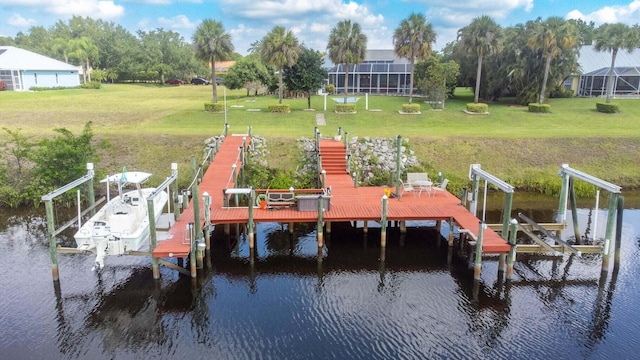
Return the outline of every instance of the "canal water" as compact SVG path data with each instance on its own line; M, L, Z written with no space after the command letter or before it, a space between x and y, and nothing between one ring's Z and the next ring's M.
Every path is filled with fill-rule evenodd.
M475 287L469 261L455 253L449 261L446 243L428 223L415 223L405 236L390 228L387 249L381 252L379 230L371 227L367 236L347 225L335 225L319 258L313 225L297 226L291 236L285 224L259 224L256 253L250 254L246 236L225 238L220 228L215 231L209 269L195 281L166 268L161 268L162 280L153 281L149 258L127 256L106 258L106 269L92 273L93 256L59 254L60 282L52 282L50 257L43 210L0 212L0 359L436 359L440 358L533 359L636 359L640 341L640 212L633 200L625 203L621 265L602 276L600 255L568 256L519 255L513 282L498 278L497 258L484 258L482 281ZM516 193L513 212L520 211L540 222L554 221L558 200L539 197L518 198ZM578 212L582 226L595 223L594 201L586 201ZM501 197L497 195L488 201L487 222L498 222ZM603 236L606 210L599 210L595 237ZM71 233L60 237L65 246L74 244ZM574 233L565 230L563 238Z

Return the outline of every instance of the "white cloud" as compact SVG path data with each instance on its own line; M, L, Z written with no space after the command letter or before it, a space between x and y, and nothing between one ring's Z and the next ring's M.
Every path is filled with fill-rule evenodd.
M37 21L34 19L27 19L19 15L14 13L7 21L8 24L15 27L26 28L37 25Z
M161 17L158 19L158 23L162 26L170 29L175 30L196 29L197 24L196 22L191 22L187 16L183 15L178 15L171 18L167 18Z
M368 36L368 48L379 48L385 41L390 47L391 40L384 22L384 15L375 13L365 4L360 4L351 0L346 1L340 0L284 0L280 1L274 0L259 1L251 0L221 0L221 7L228 17L239 18L244 25L231 30L232 39L240 53L245 50L243 46L237 44L249 44L260 39L275 25L280 25L292 30L305 46L323 51L326 46L331 29L340 21L349 19L360 24L363 32Z
M53 14L57 16L69 16L73 15L86 16L91 16L92 18L113 19L121 17L124 13L124 7L116 4L113 0L3 0L3 5L12 5L26 8L39 9L44 12Z
M585 14L578 10L573 10L567 14L566 18L573 19L581 19L587 22L593 21L597 25L605 23L617 23L619 22L631 25L638 23L638 19L640 18L640 0L635 0L625 6L620 5L612 6L605 6L595 11L588 14Z

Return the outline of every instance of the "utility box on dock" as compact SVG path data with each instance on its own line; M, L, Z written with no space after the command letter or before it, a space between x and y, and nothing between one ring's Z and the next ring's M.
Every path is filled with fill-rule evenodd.
M323 200L323 208L326 212L330 210L330 203L331 197L324 195L299 195L295 198L297 198L297 211L318 211L318 201L321 196Z

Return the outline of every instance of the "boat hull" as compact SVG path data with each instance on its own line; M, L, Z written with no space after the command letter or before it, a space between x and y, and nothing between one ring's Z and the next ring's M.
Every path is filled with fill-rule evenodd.
M147 242L149 235L149 220L146 199L155 189L151 188L145 188L124 193L112 199L84 224L80 228L74 236L78 250L95 252L103 252L107 255L119 255L127 252L140 250ZM154 220L158 220L168 200L168 194L164 192L159 192L154 199Z

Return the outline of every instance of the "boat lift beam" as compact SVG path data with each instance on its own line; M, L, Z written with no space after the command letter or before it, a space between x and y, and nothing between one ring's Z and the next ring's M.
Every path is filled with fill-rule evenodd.
M490 183L505 193L505 199L503 211L502 228L501 236L505 239L507 238L508 231L511 218L512 200L513 200L514 187L504 181L482 169L480 164L470 164L469 179L472 180L472 196L473 196L470 207L470 211L477 217L477 208L479 185L480 178L485 180L484 199L485 203L483 207L483 212L482 221L485 222L486 200L487 183Z
M158 194L166 189L169 190L169 187L173 182L174 186L174 192L177 196L178 191L177 187L178 169L177 163L171 163L171 175L164 180L159 186L155 188L147 198L147 212L149 220L149 242L150 254L152 254L157 244L157 237L154 206L154 199ZM159 264L159 260L151 255L153 278L156 279L160 279ZM176 219L177 221L178 209L177 204L174 204L174 211L176 215ZM171 200L169 195L168 205L170 208Z
M569 175L582 180L596 186L603 190L618 194L621 193L621 187L578 170L572 168L567 164L562 164L559 174L561 176Z
M556 236L552 234L534 221L522 213L518 213L518 217L542 233L556 242L562 245L578 256L581 256L581 251L577 249L565 241Z
M72 189L89 181L89 198L91 209L93 209L95 205L94 192L93 186L94 170L93 163L87 163L87 174L43 196L41 199L45 204L50 251L50 255L52 263L52 276L54 281L59 281L59 275L56 236L59 232L55 227L55 217L53 209L53 199L58 196L63 194Z

